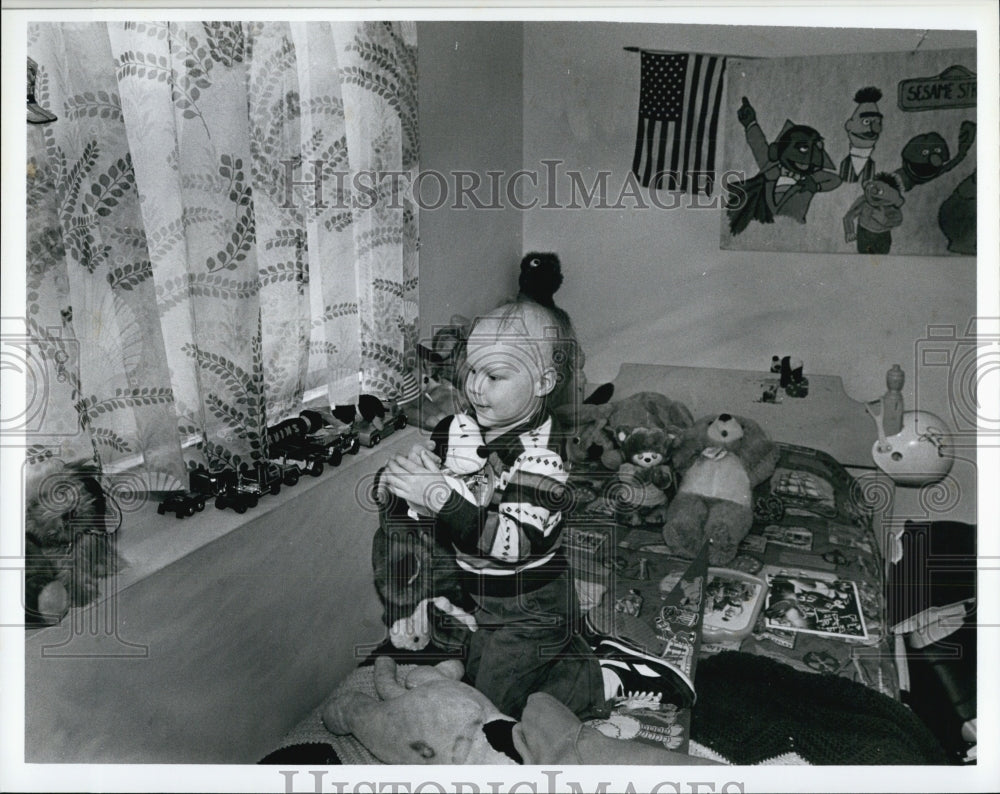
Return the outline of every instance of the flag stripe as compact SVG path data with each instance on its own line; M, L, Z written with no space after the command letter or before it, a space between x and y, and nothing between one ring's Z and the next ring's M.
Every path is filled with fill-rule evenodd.
M673 54L658 54L643 52L639 116L633 160L633 171L643 186L648 187L652 177L654 188L665 187L670 190L711 191L715 159L715 148L726 59L716 56ZM707 180L697 175L709 172Z
M715 59L708 59L706 81L706 89L703 95L698 117L698 124L696 136L696 161L699 165L705 161L702 159L703 153L705 127L712 97L710 93L709 89L713 84L713 79L715 68Z
M702 56L697 54L694 59L694 66L688 70L688 82L685 87L685 97L690 97L691 101L685 106L685 114L686 118L684 144L684 157L681 178L681 190L687 190L689 173L693 164L690 157L693 140L692 134L695 116L694 107L697 102Z
M654 143L654 131L657 126L657 122L650 118L647 122L648 126L646 132L645 150L646 158L642 181L643 186L648 186L650 179L653 159L652 155Z
M633 159L632 171L638 176L639 170L641 164L646 121L644 117L640 114L638 118L636 137Z
M708 173L707 188L707 194L711 196L715 173L715 160L718 129L726 65L726 60L722 59L715 91L715 95L709 129L707 164L706 169Z

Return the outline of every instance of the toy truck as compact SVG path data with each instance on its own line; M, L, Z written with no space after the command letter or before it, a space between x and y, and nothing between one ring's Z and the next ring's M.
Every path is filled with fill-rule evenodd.
M383 404L384 415L380 417L376 416L370 420L362 419L355 427L361 443L369 447L374 447L384 438L407 426L407 417L395 400L390 400Z
M179 491L168 494L157 506L157 514L164 515L169 512L174 512L177 518L181 519L204 510L206 503L206 495L191 491Z

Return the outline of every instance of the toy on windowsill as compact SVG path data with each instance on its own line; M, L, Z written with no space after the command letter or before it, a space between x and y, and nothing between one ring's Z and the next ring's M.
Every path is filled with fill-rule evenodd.
M214 499L230 486L230 481L235 482L235 472L225 469L212 472L202 466L196 466L188 475L188 490L169 493L155 508L161 516L171 512L179 518L186 518L204 510L209 499Z
M248 479L249 467L244 463L238 471L226 469L205 474L199 471L199 481L216 491L214 504L217 509L231 508L238 513L244 513L249 509L256 507L260 498L269 490L273 493L280 492L280 480L273 479L281 474L277 467L266 469L259 473L255 471L253 479Z
M419 392L416 398L405 406L418 426L426 430L431 430L447 416L466 410L467 406L463 393L456 385L458 378L458 369L471 323L468 319L454 314L449 325L436 329L430 345L417 344L417 350L420 362Z
M157 506L157 514L164 515L169 512L175 513L176 517L181 519L204 510L206 503L206 495L191 491L179 491L168 494Z
M358 434L360 443L368 447L375 447L381 440L406 427L408 419L406 414L395 400L389 400L384 403L373 395L360 395L358 409L362 419L353 427Z
M357 454L360 448L360 442L357 431L352 427L357 415L356 406L340 406L332 411L328 409L309 409L302 412L301 416L308 417L316 428L297 444L301 450L319 452L326 463L335 466L340 464L345 454Z
M778 449L753 420L724 413L716 416L702 418L680 436L671 454L674 471L681 478L676 495L668 507L663 532L664 541L672 553L682 557L693 558L708 538L710 542L709 560L712 565L726 565L735 557L739 544L749 531L753 521L752 489L773 474L779 455Z

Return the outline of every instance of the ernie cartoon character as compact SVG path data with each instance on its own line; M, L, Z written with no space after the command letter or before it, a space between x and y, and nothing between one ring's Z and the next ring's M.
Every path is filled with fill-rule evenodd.
M901 187L895 176L882 172L877 174L863 184L863 193L852 205L843 218L846 242L856 241L858 253L879 254L886 254L890 251L892 240L890 230L902 223L903 216L900 210L905 201L901 194Z
M814 194L834 190L842 181L824 147L823 138L815 128L786 121L777 139L769 144L757 121L756 111L744 96L736 117L745 130L746 139L760 171L756 176L729 185L728 212L731 234L739 234L754 220L763 223L772 223L777 215L790 217L804 224Z

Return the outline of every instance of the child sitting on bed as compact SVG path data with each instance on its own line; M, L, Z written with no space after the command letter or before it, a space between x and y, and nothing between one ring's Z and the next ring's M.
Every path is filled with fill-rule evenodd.
M628 689L656 690L657 660L646 658L637 665L629 650L615 644L604 648L601 664L577 631L579 606L569 565L561 547L567 473L561 452L563 439L550 411L574 366L575 340L571 322L564 311L521 298L478 319L468 339L464 367L464 390L481 432L497 486L490 504L482 508L451 488L440 472L440 461L424 446L417 444L409 454L390 459L382 475L385 487L423 512L435 516L435 533L444 546L453 548L464 577L463 587L475 605L476 631L462 633L467 678L504 713L518 720L529 695L540 690L557 698L583 719L603 712L608 699Z

